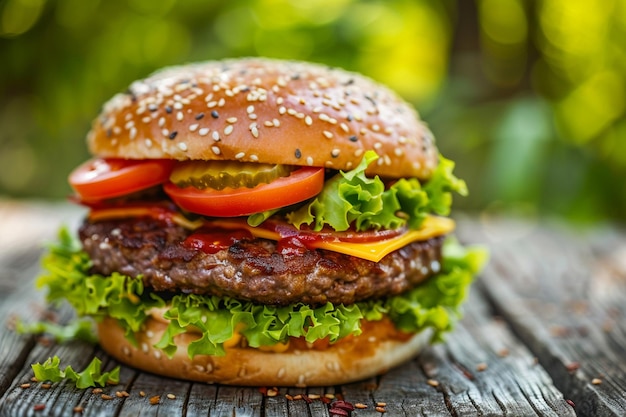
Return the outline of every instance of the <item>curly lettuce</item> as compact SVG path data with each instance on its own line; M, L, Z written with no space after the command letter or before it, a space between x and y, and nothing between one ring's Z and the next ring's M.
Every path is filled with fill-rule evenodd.
M378 176L371 178L366 176L365 169L379 157L374 151L367 151L359 165L355 168L346 172L341 171L325 183L323 190L313 201L286 215L288 221L299 229L304 223L318 232L326 225L338 231L344 231L353 226L358 231L370 229L394 229L406 224L410 229L418 229L428 214L448 215L452 202L452 191L466 196L467 190L466 183L453 175L454 163L440 156L438 165L428 182L423 187L418 178L400 179L388 188Z
M120 373L119 365L109 372L102 372L101 367L102 361L95 357L86 368L80 372L75 371L69 364L65 369L61 369L59 356L55 356L47 359L44 363L36 363L31 366L35 377L39 381L44 381L59 382L63 380L68 380L73 381L76 387L80 389L99 386L103 387L109 384L115 384L119 383Z
M190 329L199 334L199 338L190 344L187 352L191 358L198 354L224 355L224 344L237 334L243 335L251 347L270 346L287 342L290 337L301 337L310 342L327 338L332 343L350 335L360 335L362 320L376 321L388 316L403 331L414 333L429 328L434 329L434 338L439 339L443 333L450 330L459 316L459 308L474 277L485 261L485 251L477 248L465 248L449 238L444 245L441 272L416 288L400 295L380 300L361 302L349 306L329 303L314 307L299 303L283 307L262 305L226 297L179 294L167 300L154 293L145 291L140 277L134 278L115 273L107 277L90 273L91 261L64 228L60 233L58 242L43 259L44 268L49 271L38 279L37 286L47 288L47 301L54 303L68 302L80 316L90 316L98 320L106 316L114 317L125 328L128 340L135 342L133 335L139 330L153 308L165 308L164 315L170 322L163 336L156 346L170 355L176 351L175 336Z

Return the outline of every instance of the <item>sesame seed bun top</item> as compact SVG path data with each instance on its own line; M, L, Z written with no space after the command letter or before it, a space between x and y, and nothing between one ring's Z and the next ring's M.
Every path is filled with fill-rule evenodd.
M353 168L360 162L365 151L374 150L381 157L368 169L369 173L391 178L408 177L429 178L438 160L438 152L432 135L413 108L390 90L361 75L312 63L253 58L206 62L167 68L132 84L126 92L117 95L107 102L88 135L89 150L97 156L136 159L153 158L215 160L220 159L317 166L346 170Z

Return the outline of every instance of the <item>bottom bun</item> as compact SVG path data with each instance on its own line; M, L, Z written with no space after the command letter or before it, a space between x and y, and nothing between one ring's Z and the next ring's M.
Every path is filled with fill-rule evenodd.
M324 386L348 383L383 373L417 354L429 341L432 333L428 331L410 335L397 331L389 320L363 323L363 334L355 337L350 336L323 349L300 343L303 349L293 348L294 342L285 352L271 352L249 347L228 347L224 356L197 355L192 360L187 353L187 345L198 338L198 334L186 333L176 336L178 349L170 359L164 352L153 347L160 339L167 326L163 321L149 318L142 331L136 334L138 345L134 346L125 338L124 332L115 319L107 318L97 325L102 348L122 363L149 372L178 379L235 385L274 386Z

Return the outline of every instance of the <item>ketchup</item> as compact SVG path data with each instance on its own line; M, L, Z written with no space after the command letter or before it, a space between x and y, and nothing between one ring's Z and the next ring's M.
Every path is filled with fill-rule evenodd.
M202 228L192 234L185 239L182 244L185 248L199 250L208 254L214 254L222 250L225 250L240 240L253 239L252 233L244 229L235 229L237 230L215 227L217 228Z

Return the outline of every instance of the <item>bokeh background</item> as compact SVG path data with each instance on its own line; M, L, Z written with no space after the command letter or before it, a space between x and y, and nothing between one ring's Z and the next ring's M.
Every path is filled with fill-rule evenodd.
M0 198L37 198L62 199L71 192L65 181L70 170L88 157L84 142L85 135L104 100L160 67L194 61L241 56L265 56L315 61L360 72L390 86L414 105L434 131L443 154L457 161L457 173L469 183L471 196L457 199L457 206L469 211L492 213L514 213L526 216L556 216L581 223L626 221L626 0L215 0L0 0Z

